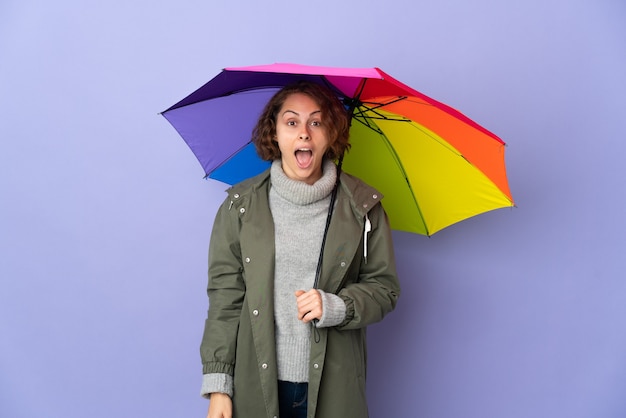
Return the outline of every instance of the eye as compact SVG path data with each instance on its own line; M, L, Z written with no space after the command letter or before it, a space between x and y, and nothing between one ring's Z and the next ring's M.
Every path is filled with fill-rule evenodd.
M293 120L289 120L285 123L289 126L295 126L296 124L297 123Z
M315 126L317 127L321 126L321 121L317 120L315 120L310 123L311 126Z

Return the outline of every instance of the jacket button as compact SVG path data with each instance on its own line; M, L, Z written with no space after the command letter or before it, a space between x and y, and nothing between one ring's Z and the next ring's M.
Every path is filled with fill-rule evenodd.
M316 363L313 365L314 369L319 369L319 365L320 364Z
M245 213L245 208L240 208L240 210L239 210L241 214Z
M363 204L363 208L367 208L368 206L368 204Z
M237 193L232 196L236 199L237 199L241 196Z
M378 199L378 195L376 194L375 193L372 197L374 198L372 199Z
M346 266L346 262L344 261L343 261L340 263L341 267L345 267Z
M262 369L267 369L268 367L269 366L265 363L264 363L261 365Z
M255 309L256 310L252 310L254 311L252 312L254 316L258 316L259 315L259 311Z
M248 263L252 260L248 257L246 257L245 260L246 263Z

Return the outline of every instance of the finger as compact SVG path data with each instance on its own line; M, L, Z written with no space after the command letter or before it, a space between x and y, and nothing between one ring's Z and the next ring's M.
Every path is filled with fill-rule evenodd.
M298 319L306 322L305 317L311 313L314 308L311 303L302 302L298 304Z
M322 315L322 307L321 298L316 290L313 294L303 295L298 301L298 318L305 322L309 322L314 319L320 319Z
M296 297L299 299L305 300L312 299L320 299L321 301L321 297L319 293L316 289L311 289L307 291L300 290L296 291Z
M299 304L298 305L298 319L303 320L306 315L312 310L312 307L309 306L309 304L301 303Z
M296 301L298 310L300 314L308 312L312 310L319 305L316 300L315 296L309 293L305 293L297 297Z
M310 303L311 296L309 292L301 291L303 290L299 290L295 292L296 298L296 302L298 310L301 313L305 312L309 310L305 310L307 305Z
M308 323L316 319L316 315L313 311L309 311L302 316L301 321L305 323Z
M306 323L310 322L317 319L317 320L321 319L322 315L322 311L320 310L313 310L307 312L302 316L301 320Z

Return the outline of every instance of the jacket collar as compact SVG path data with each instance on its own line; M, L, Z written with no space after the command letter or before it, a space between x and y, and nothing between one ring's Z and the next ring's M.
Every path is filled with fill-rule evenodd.
M366 215L384 196L374 188L368 185L359 179L347 173L342 171L340 175L340 186L343 192L348 196L354 211L362 217ZM227 189L231 201L236 201L246 197L257 190L264 187L268 187L270 182L270 169L268 169L255 176L241 182Z

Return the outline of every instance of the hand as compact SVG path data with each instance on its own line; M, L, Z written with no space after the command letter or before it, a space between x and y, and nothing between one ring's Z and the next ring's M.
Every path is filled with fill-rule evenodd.
M232 401L230 397L226 394L222 393L211 393L209 407L208 411L207 418L232 418Z
M322 319L323 307L321 295L315 288L308 291L299 290L295 292L298 311L298 319L306 323L307 323L315 319Z

